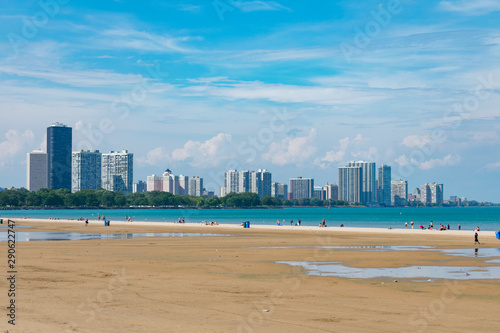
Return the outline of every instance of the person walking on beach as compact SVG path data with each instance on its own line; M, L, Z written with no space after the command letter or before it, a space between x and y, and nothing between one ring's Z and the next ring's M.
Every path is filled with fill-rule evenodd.
M291 226L293 226L293 220L292 218L290 224L291 222Z
M478 234L476 230L474 237L475 243L474 245L479 244L480 244L479 240L478 239Z
M301 226L301 221L302 220L298 219L298 225Z
M322 223L323 227L326 227L326 220L324 219L323 218Z
M407 229L408 225L407 221L406 223L405 221L405 229Z
M461 230L461 227L459 223L458 226L458 230Z
M414 226L414 222L412 219L411 223L411 227L413 230Z
M89 218L85 219L85 226L89 225L88 224L88 219Z

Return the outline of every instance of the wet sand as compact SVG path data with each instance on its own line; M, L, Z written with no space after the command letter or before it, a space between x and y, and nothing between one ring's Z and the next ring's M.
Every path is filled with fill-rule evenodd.
M16 327L9 325L4 314L0 328L14 332L369 332L497 332L500 326L500 279L470 280L437 280L430 282L415 282L411 279L386 278L352 279L308 275L300 268L274 262L281 261L337 262L353 267L400 267L412 265L479 266L495 265L484 262L491 258L455 257L435 251L372 251L364 249L318 249L317 246L356 246L407 245L436 246L442 248L474 248L473 232L384 229L252 226L248 229L229 225L209 226L192 224L111 222L111 226L105 228L101 222L93 221L86 227L82 221L56 221L16 220L16 226L31 225L18 231L58 231L96 233L194 232L228 234L232 237L175 237L82 241L18 242L16 248ZM479 249L500 246L493 233L481 231ZM7 283L5 277L0 284L2 305L8 306ZM7 272L7 245L4 246L4 271Z

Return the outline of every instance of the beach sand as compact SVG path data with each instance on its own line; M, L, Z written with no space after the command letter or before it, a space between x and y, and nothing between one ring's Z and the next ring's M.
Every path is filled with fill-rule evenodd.
M383 229L252 226L248 229L232 225L209 226L192 224L111 222L111 226L105 228L101 222L93 221L86 227L83 222L66 221L16 220L16 226L31 226L16 231L58 231L96 233L192 232L228 234L232 237L177 237L72 241L16 242L16 326L9 325L4 313L0 328L11 332L473 332L498 332L500 328L500 279L474 280L438 280L423 282L396 278L352 279L308 275L300 268L278 263L275 261L300 261L339 262L352 267L397 267L413 265L470 266L487 266L486 258L450 256L436 251L370 251L366 249L318 249L317 246L356 246L407 245L436 246L442 248L474 248L473 232ZM494 233L480 231L480 248L499 247L500 241L495 239ZM2 306L8 306L7 280L2 277L0 285ZM7 270L7 245L4 245L4 277Z

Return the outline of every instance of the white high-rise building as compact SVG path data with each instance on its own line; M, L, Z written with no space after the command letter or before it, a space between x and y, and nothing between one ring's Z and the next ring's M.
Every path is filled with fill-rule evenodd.
M196 176L194 177L190 177L189 180L189 184L188 189L189 187L188 194L191 196L203 196L203 178L198 177L200 176Z
M148 176L147 177L147 191L162 191L163 189L163 176L159 176L152 174L154 175Z
M355 166L349 166L345 167L338 167L338 183L339 181L338 189L339 193L338 194L339 200L346 201L352 203L360 203L361 198L362 182L362 168Z
M189 178L190 177L181 175L178 177L177 194L182 195L188 195L189 191Z
M242 170L244 171L230 170L225 172L224 183L224 190L220 193L226 195L232 192L237 193L251 192L259 195L260 197L265 196L271 196L271 189L272 177L271 173L264 169L260 169L257 171Z
M86 150L80 150L80 151L72 153L72 192L74 193L86 189L90 189L95 190L101 188L102 177L101 176L102 169L101 168L101 161L102 157L100 152L97 150L93 152Z
M408 203L408 182L405 180L397 179L399 180L395 180L391 181L391 204L394 206L406 206Z
M330 200L330 199L334 200L338 200L338 185L330 183L327 183L323 188L323 189L325 192L325 200Z
M250 192L250 171L246 170L245 170L238 172L238 188L236 192L239 193Z
M221 197L233 192L236 193L240 192L239 191L239 174L237 170L230 170L226 172L225 173L224 185L224 189L223 193L221 190Z
M128 152L127 150L123 150L119 152L112 151L107 154L102 154L102 188L103 188L109 191L120 191L124 194L132 193L133 175L133 154Z
M360 203L365 204L371 204L376 202L376 166L374 162L370 162L362 161L355 162L353 161L348 164L349 167L361 167L361 188Z
M41 188L47 188L47 154L40 150L36 150L27 154L27 189L30 191L36 191Z
M259 195L259 197L267 196L271 196L271 191L272 177L271 173L264 169L260 169L256 172L254 171L250 172L249 192L255 193Z

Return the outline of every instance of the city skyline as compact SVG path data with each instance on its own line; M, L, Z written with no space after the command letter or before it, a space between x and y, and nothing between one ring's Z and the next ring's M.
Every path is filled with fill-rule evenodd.
M111 151L107 154L102 154L98 151L80 150L71 153L72 159L70 167L71 171L71 191L76 192L83 189L97 189L101 187L108 190L132 194L134 186L142 183L146 191L163 191L175 194L202 196L205 189L203 185L203 178L198 176L192 177L173 174L170 169L166 169L162 176L146 176L146 183L141 180L134 182L133 165L133 153L123 150L119 152ZM391 166L383 165L378 168L378 178L376 162L352 160L344 167L338 167L338 199L353 203L358 202L362 204L380 204L396 206L404 206L408 201L408 181L399 179L391 180ZM241 170L243 171L231 170L225 172L223 186L220 187L220 198L232 192L238 193L249 192L257 193L259 197L271 196L273 192L278 193L276 186L284 185L272 181L271 173L264 168L257 171ZM314 178L299 177L289 179L290 191L287 199L310 198L316 196L316 188L326 195L328 186L333 184L327 183L323 186L314 186ZM51 138L52 146L62 138L71 138L72 128L57 122L47 127L47 132ZM424 204L442 204L444 195L442 183L437 191L435 182L429 185L434 187L431 199L422 196ZM35 160L35 164L27 162L27 184L26 188L30 189L30 182L34 180L41 185L36 175L40 168L40 162ZM42 155L47 155L40 149L27 154L28 162L33 156ZM395 190L394 183L405 182L405 191L404 196L399 188ZM425 187L430 188L427 183L415 189L423 191ZM64 151L73 146L63 142ZM384 194L384 189L390 182L389 193ZM33 167L38 171L34 173L29 170ZM436 200L436 190L441 199ZM191 184L194 179L193 185L195 189L191 190ZM390 204L386 199L387 194L390 198ZM54 129L62 132L54 134ZM300 185L307 181L307 186ZM52 137L60 139L55 141ZM49 169L47 159L47 171Z
M444 183L447 196L458 195L481 201L500 202L500 158L497 153L500 143L500 127L498 107L500 100L500 66L496 60L500 54L499 21L500 7L494 2L476 2L468 0L442 1L426 4L405 0L374 3L370 1L308 3L297 1L223 1L231 10L217 9L210 0L179 3L151 3L73 1L54 7L42 6L38 3L9 2L4 5L0 22L0 83L4 92L0 97L4 120L0 124L0 187L26 187L27 153L47 145L46 127L57 120L73 128L73 150L108 151L125 148L134 153L134 179L146 181L146 176L167 168L204 177L204 187L216 191L224 183L223 171L266 168L278 176L279 183L298 176L313 177L317 185L337 181L338 169L353 160L367 160L392 167L392 179L407 179L410 189L431 182Z

